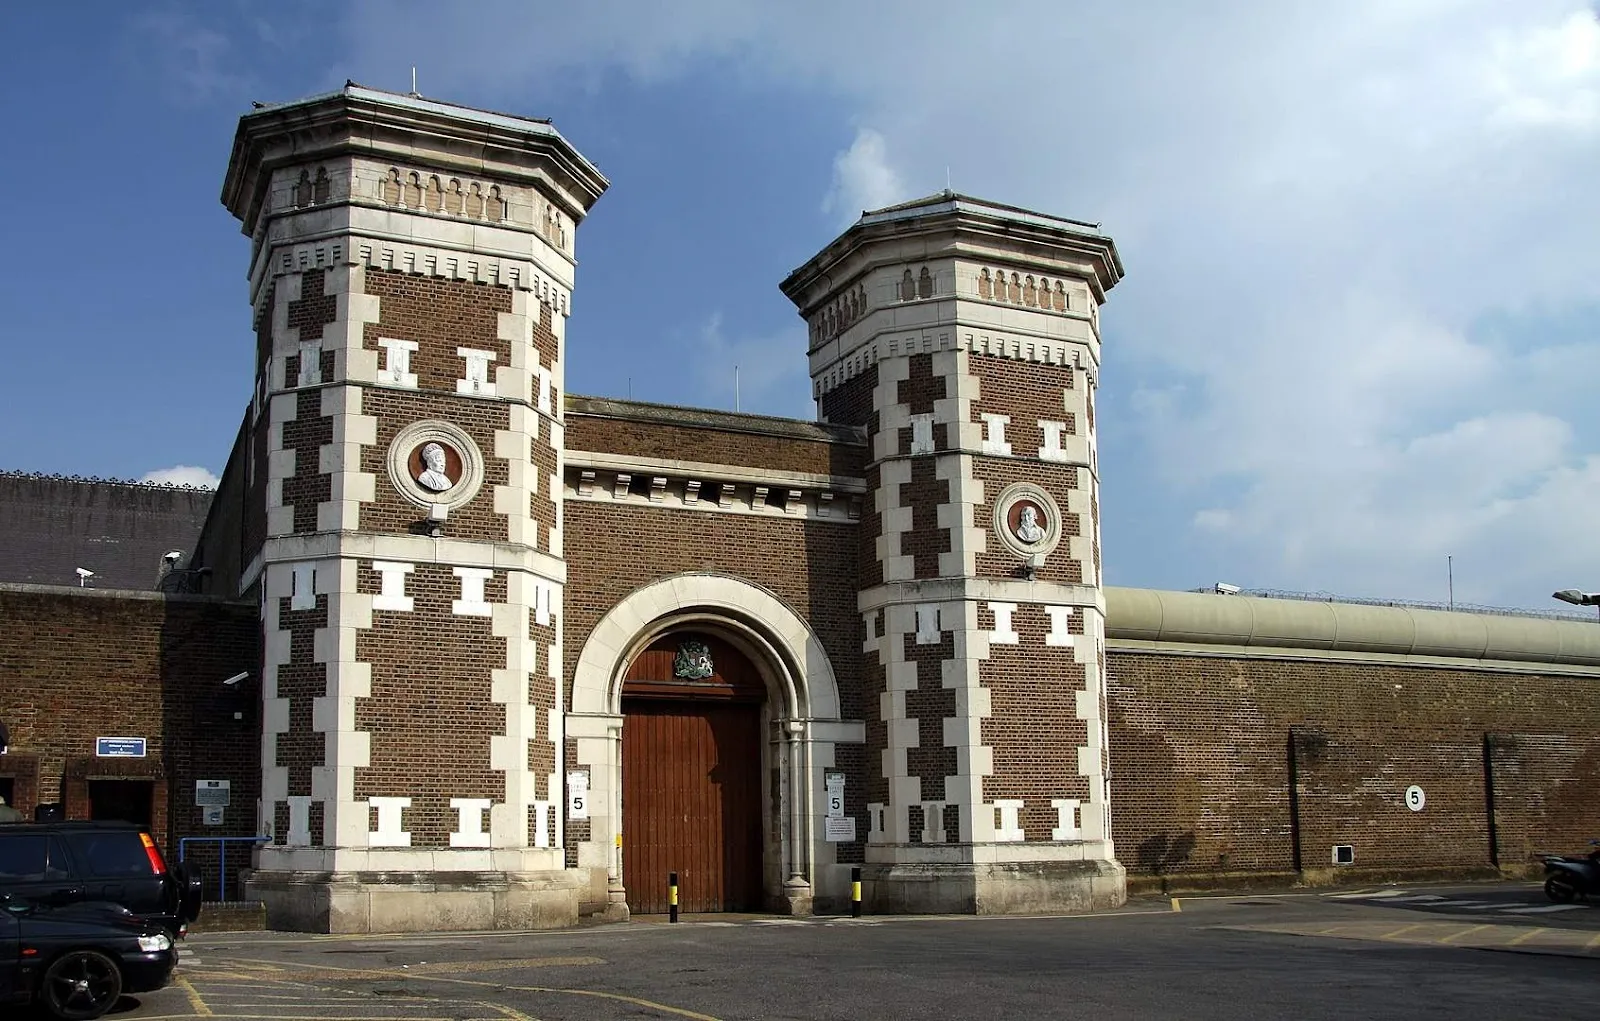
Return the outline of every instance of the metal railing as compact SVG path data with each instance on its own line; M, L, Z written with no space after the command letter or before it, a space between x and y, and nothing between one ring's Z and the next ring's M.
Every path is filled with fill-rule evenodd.
M227 902L228 875L227 868L227 848L229 843L253 845L270 842L271 838L264 836L236 837L185 837L179 839L179 863L188 862L189 845L217 845L218 891L218 902Z
M1325 592L1304 592L1269 589L1257 589L1243 588L1236 594L1255 597L1308 602L1319 602L1436 610L1449 612L1586 622L1596 622L1596 615L1571 611L1499 607L1459 602L1450 603L1415 600L1341 596ZM1189 590L1198 593L1211 593L1216 591L1213 586Z

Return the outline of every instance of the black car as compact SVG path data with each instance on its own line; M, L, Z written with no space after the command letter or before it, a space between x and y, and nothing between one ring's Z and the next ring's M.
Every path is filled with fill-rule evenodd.
M173 939L160 926L144 922L118 906L85 902L62 908L41 907L9 895L0 895L0 1004L40 1004L60 1018L76 1021L98 1018L114 1006L124 993L152 991L166 986L178 961Z
M137 918L161 926L178 939L186 934L188 923L198 917L202 898L201 877L180 865L170 869L152 835L133 823L60 822L54 823L0 825L0 895L8 894L35 904L56 907L82 902L107 902L123 906Z

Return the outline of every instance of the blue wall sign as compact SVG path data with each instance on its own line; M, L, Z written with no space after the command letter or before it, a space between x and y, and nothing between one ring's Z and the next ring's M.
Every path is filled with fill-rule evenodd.
M119 757L142 758L146 756L147 739L140 737L96 737L96 757Z

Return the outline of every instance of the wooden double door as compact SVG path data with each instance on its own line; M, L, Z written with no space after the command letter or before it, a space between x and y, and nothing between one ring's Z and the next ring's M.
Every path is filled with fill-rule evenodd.
M630 911L644 915L668 911L668 874L678 873L680 910L687 913L756 911L762 909L762 776L761 711L766 691L752 665L739 651L709 635L677 633L657 641L634 661L624 684L622 758L624 879ZM706 650L714 674L690 677L707 669L702 664L680 672L686 645L691 653Z

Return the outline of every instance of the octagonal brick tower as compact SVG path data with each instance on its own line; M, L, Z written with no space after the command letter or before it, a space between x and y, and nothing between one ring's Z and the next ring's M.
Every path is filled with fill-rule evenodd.
M563 343L573 281L575 228L608 183L550 124L350 85L337 92L256 110L241 118L221 198L252 241L249 282L257 333L255 396L249 413L243 591L260 591L264 634L261 832L271 838L259 851L248 894L265 902L272 927L337 932L526 927L576 922L579 881L563 867L560 801L561 715Z
M810 369L822 420L865 427L870 445L867 510L862 514L859 606L865 624L868 836L863 886L874 911L996 913L1083 911L1120 904L1125 898L1124 872L1112 850L1107 782L1105 665L1094 397L1100 362L1099 307L1123 272L1113 241L1094 226L946 192L867 214L781 284L809 326Z

